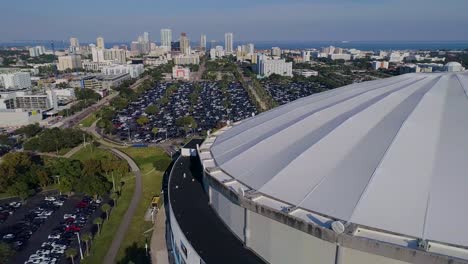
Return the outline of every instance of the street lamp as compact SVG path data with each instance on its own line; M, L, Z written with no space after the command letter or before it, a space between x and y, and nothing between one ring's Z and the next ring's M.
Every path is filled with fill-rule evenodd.
M78 242L80 254L81 259L82 261L84 257L83 254L82 250L80 237L79 232L74 233L77 235Z

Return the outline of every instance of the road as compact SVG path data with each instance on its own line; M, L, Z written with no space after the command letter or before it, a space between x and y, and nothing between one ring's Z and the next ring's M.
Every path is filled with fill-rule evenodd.
M261 98L256 92L253 86L251 79L245 76L240 68L238 64L236 64L237 69L238 73L242 76L242 81L241 79L242 85L246 88L250 90L250 91L253 95L260 106L262 111L268 110L267 106L263 100Z
M127 162L136 176L136 183L134 193L129 206L123 218L112 242L104 259L103 263L107 264L111 264L115 263L115 259L116 257L122 242L127 232L128 228L137 208L142 195L142 185L141 172L139 168L135 162L127 155L121 151L114 148L109 148L109 150L118 156L127 161Z
M197 72L191 73L191 80L197 82L202 80L202 76L205 71L206 67L205 66L206 62L203 58L201 65L200 63L199 70Z

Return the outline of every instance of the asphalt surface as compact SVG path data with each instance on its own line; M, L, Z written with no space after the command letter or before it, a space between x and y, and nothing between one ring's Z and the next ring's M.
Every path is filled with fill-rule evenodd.
M58 226L63 219L63 215L70 212L74 211L75 205L81 199L78 197L70 197L65 201L63 205L48 218L31 237L26 243L25 247L21 251L17 252L15 256L11 259L10 263L23 263L28 260L30 255L35 253L41 247L42 243L48 241L48 236L56 226ZM36 207L38 203L39 203L43 200L44 196L40 196L34 197L24 206L30 210ZM19 221L23 218L20 218L15 221ZM27 212L22 215L24 216ZM33 206L34 203L36 206Z
M202 174L202 170L200 162L198 158L180 157L174 165L172 173L169 182L169 197L172 209L179 225L185 236L193 247L203 260L207 263L240 264L238 263L249 264L266 263L251 251L245 248L242 242L229 230L216 213L209 205L208 197L204 190L201 182Z
M115 263L116 256L130 224L131 220L134 215L142 195L142 182L140 169L137 165L129 156L122 152L116 149L112 148L108 149L115 154L123 159L125 159L130 166L136 177L136 183L134 193L132 199L128 208L120 224L115 236L109 249L104 259L103 263L107 264L111 264Z

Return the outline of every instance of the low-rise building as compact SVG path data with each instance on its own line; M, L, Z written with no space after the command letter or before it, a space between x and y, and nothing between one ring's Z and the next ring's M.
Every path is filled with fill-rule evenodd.
M389 62L385 61L373 61L371 64L373 69L375 70L382 69L388 69L389 65Z
M31 78L30 73L26 72L12 72L10 73L0 74L0 86L1 86L7 89L24 89L31 88Z
M259 77L267 77L273 74L278 74L278 75L291 77L293 76L292 71L292 62L286 62L285 59L273 59L269 57L262 54L257 55L257 68L256 66L257 73Z
M200 59L199 55L194 54L184 55L180 54L182 55L180 55L173 57L174 64L179 65L189 65L193 64L197 65L200 63Z
M116 65L104 67L101 72L106 75L115 75L126 74L124 73L130 74L131 78L137 78L144 72L144 68L143 64L131 64L127 65Z
M172 78L178 80L189 80L190 78L190 69L188 68L181 67L176 65L176 66L173 67L172 72Z
M294 74L302 76L307 78L308 77L317 76L319 75L318 71L316 71L308 69L295 69L297 70L293 70L293 72Z
M89 60L84 60L82 63L82 67L84 70L97 72L102 70L104 67L112 65L112 62L108 61L96 62Z
M118 75L109 75L97 76L97 78L102 84L102 88L105 89L109 90L113 88L115 88L119 86L125 81L131 79L130 74L126 73Z

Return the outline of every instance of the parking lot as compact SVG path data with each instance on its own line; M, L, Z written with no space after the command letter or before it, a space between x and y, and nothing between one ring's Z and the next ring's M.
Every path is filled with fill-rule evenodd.
M129 104L127 108L117 113L113 121L117 137L123 141L154 143L168 139L184 137L188 133L198 134L221 125L227 121L238 121L252 116L258 112L250 101L247 93L240 83L236 82L229 83L225 91L222 90L217 82L199 82L201 88L196 101L190 98L195 89L195 85L191 83L179 83L178 88L170 97L166 105L159 105L159 113L152 115L147 115L144 109L153 104L157 104L166 93L167 88L173 83L160 83L152 89L147 91L143 94L135 101ZM197 127L187 132L181 127L177 126L176 121L180 118L186 116L192 116L197 123ZM147 116L150 122L144 125L140 125L136 122L142 116ZM155 136L152 131L153 128L159 128L159 133Z
M307 96L326 90L326 87L317 83L309 82L292 82L285 84L268 81L263 81L262 84L264 87L272 96L278 104L282 105Z
M65 263L69 263L69 259L66 259L65 250L70 247L78 248L77 237L77 233L90 232L95 232L92 221L103 212L98 210L99 204L94 201L89 197L74 196L70 197L57 195L53 196L36 195L18 208L4 223L0 224L0 233L2 241L8 243L15 249L16 253L9 262L12 263L39 263L44 264ZM75 263L79 263L79 254L75 259ZM81 248L85 249L84 243Z

